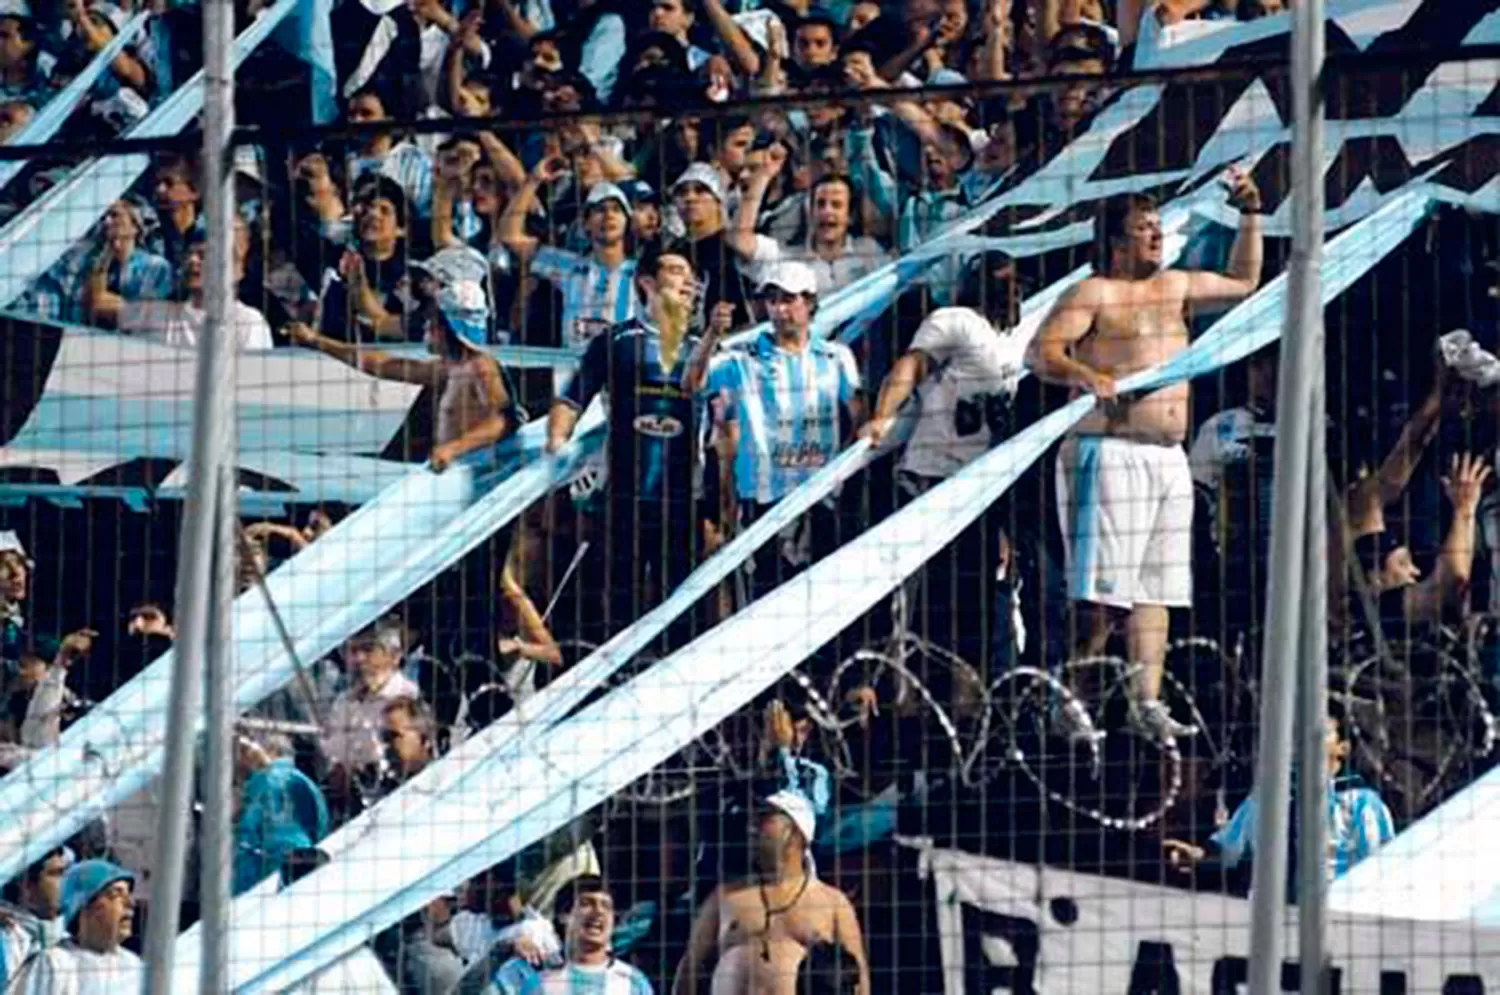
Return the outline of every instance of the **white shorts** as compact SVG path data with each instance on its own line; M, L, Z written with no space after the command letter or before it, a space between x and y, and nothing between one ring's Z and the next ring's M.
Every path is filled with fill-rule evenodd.
M1192 585L1191 563L1194 492L1188 460L1182 447L1150 444L1112 437L1084 436L1065 442L1056 470L1057 491L1067 562L1068 599L1127 609L1139 604L1184 607L1191 605Z

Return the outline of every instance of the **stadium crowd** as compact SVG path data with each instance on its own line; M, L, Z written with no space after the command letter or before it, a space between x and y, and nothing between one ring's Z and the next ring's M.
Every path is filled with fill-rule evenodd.
M812 333L820 303L940 233L1010 178L1079 135L1140 43L1181 22L1274 14L1267 0L825 0L342 0L330 12L344 133L238 157L237 296L230 323L241 350L316 350L372 378L420 386L427 415L402 454L439 472L481 461L527 422L544 422L547 451L564 451L590 404L607 399L608 441L576 478L408 602L351 637L238 725L236 894L277 878L282 888L328 862L318 844L663 600L702 562L862 438L883 451L865 473L810 511L657 640L656 656L675 649L956 474L1068 391L1101 399L1064 445L905 586L897 608L864 617L719 734L728 762L671 800L591 813L435 902L299 987L304 992L686 992L765 993L901 990L900 979L878 977L840 866L920 807L962 788L933 751L933 722L892 683L837 669L854 651L911 631L966 665L920 671L931 696L959 720L1000 673L1112 652L1139 664L1122 717L1097 706L1057 709L1053 730L1076 758L1131 737L1173 752L1208 733L1162 689L1173 632L1210 631L1253 679L1268 554L1276 349L1252 356L1218 411L1195 410L1185 385L1133 397L1115 383L1186 348L1190 330L1262 286L1261 194L1250 174L1231 170L1223 184L1240 223L1221 266L1168 269L1160 212L1148 196L1114 199L1092 217L1094 275L1067 292L1029 341L1015 331L1037 271L995 249L946 256L907 284L880 321L850 343ZM1331 617L1381 644L1466 621L1489 466L1476 444L1442 445L1445 536L1425 546L1388 522L1442 428L1489 409L1483 353L1439 354L1430 392L1330 518ZM35 993L121 991L140 970L137 920L150 911L158 789L155 784L25 871L0 907L0 989ZM21 313L192 349L205 326L203 176L191 156L167 155L24 295ZM43 536L0 533L0 619L5 664L0 766L16 767L173 644L172 610L143 589L118 634L39 632L30 598ZM128 5L30 0L0 12L0 139L17 133L127 23ZM68 134L107 141L143 118L194 70L194 5L162 2L69 121ZM1434 801L1411 788L1426 768L1364 783L1350 715L1329 718L1330 873L1346 871ZM1246 775L1192 785L1154 844L1168 872L1243 865L1257 811ZM336 527L343 508L244 523L239 576L243 591ZM575 370L505 368L486 350L506 344L570 349ZM964 90L961 84L1071 76L1068 86L1037 92ZM23 208L66 172L50 160L27 167ZM1212 825L1193 813L1229 795L1239 806ZM854 761L840 764L824 747L831 721ZM1226 703L1215 720L1247 737L1244 714Z

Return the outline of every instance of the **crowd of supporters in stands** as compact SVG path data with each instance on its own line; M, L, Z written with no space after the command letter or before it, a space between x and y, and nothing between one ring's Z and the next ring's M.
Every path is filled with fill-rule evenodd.
M1159 692L1174 608L1222 604L1211 628L1224 645L1258 640L1268 549L1276 370L1275 347L1247 360L1245 387L1218 411L1189 411L1185 392L1116 398L1114 381L1186 346L1189 321L1247 298L1261 286L1259 193L1247 175L1227 178L1241 239L1220 273L1162 271L1160 214L1148 198L1121 200L1093 218L1097 276L1068 293L1030 343L1013 334L1035 275L1001 252L953 253L906 286L881 323L851 344L813 334L823 302L936 236L1025 166L1079 135L1138 45L1183 22L1275 14L1280 3L1252 0L345 0L329 5L344 136L248 150L236 159L235 301L228 324L239 350L315 350L372 378L418 385L430 417L403 454L439 472L474 466L528 422L544 422L547 451L563 451L590 405L607 399L608 442L574 480L399 609L359 631L238 725L235 891L289 884L327 862L318 843L419 775L461 739L538 693L571 663L669 597L695 567L861 439L888 450L865 474L811 510L657 640L656 655L674 650L956 474L1042 410L1042 380L1106 402L1059 458L1058 485L1018 486L907 585L904 613L872 612L802 667L820 691L849 652L907 628L961 657L984 684L1021 663L1048 670L1070 656L1114 651L1147 666L1130 704L1129 729L1160 745L1199 733ZM678 992L902 991L899 979L874 979L860 917L832 868L897 827L899 808L939 796L928 728L890 686L854 679L829 703L789 679L728 725L722 739L749 760L652 816L651 834L617 811L592 812L390 928L299 991ZM1395 639L1467 616L1488 461L1448 446L1441 549L1411 548L1386 521L1442 425L1487 404L1472 365L1439 359L1431 392L1331 518L1332 614ZM17 878L0 913L0 988L29 993L118 990L139 970L136 919L150 912L156 784ZM20 312L189 349L205 334L203 175L191 155L166 155L25 293ZM94 628L51 639L35 626L31 581L48 537L0 532L0 765L8 769L52 745L71 721L173 644L171 606L142 599L106 640L130 648L130 660L97 661ZM19 0L0 6L0 141L18 132L125 24L133 5ZM67 125L70 135L110 139L140 120L194 70L198 10L163 1ZM1357 780L1349 717L1330 719L1330 781L1359 817L1334 821L1333 874L1367 856L1395 831L1381 794ZM1256 815L1249 783L1218 776L1240 807L1212 828L1178 817L1161 863L1178 869L1243 863ZM335 508L245 523L239 585L245 591L338 525ZM570 371L506 368L487 350L521 344L570 349ZM822 707L839 715L860 774L836 778L819 734ZM1099 747L1116 730L1065 710L1057 721L1072 749ZM1034 94L959 85L1058 75L1100 78ZM49 161L27 169L23 208L65 172ZM934 678L932 691L961 716L964 688ZM1396 822L1431 807L1402 794ZM902 410L918 412L909 440L898 427Z

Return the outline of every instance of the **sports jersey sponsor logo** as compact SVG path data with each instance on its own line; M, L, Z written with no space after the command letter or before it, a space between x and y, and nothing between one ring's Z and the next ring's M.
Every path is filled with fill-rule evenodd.
M683 433L683 425L679 420L668 415L652 414L644 414L637 417L634 421L634 429L640 434L655 438L667 439L677 437Z
M773 448L772 457L775 466L787 468L811 468L820 467L829 461L829 453L822 445L810 442L797 444L778 444Z

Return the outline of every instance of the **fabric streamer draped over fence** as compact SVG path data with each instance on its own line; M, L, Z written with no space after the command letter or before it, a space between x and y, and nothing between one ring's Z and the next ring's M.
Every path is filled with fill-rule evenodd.
M389 799L332 863L285 892L246 895L236 904L233 962L235 992L277 991L305 977L471 876L513 855L609 798L749 702L884 598L989 507L1096 403L1086 396L1050 413L896 514L587 709L550 728L534 714L523 718L513 745L488 754L473 770L418 780ZM1230 312L1174 360L1122 381L1121 391L1144 391L1218 371L1280 338L1287 280L1282 275ZM1407 192L1327 245L1323 293L1330 302L1405 240L1436 204L1425 188ZM197 943L179 943L178 979L196 977ZM376 881L364 869L377 855L401 852ZM472 752L460 748L436 766L472 764ZM461 789L432 790L441 776L461 782ZM696 692L687 703L678 692L690 682ZM858 459L862 443L845 456Z

